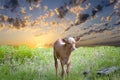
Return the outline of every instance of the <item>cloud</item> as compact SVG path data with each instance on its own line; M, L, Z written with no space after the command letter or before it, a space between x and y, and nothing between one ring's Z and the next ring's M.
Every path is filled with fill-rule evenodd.
M39 16L35 19L33 20L29 20L32 18L29 16L25 16L27 13L27 7L23 6L20 6L20 11L19 15L22 15L22 17L16 16L18 17L12 18L14 17L9 17L5 15L1 15L0 19L2 19L0 20L6 24L10 24L7 26L11 26L9 28L15 27L13 28L19 29L30 26L38 26L42 28L48 27L48 26L52 27L56 27L60 26L64 28L66 28L68 24L69 24L71 23L66 23L68 21L65 21L65 23L62 23L58 20L60 19L55 19L57 20L56 22L54 18L53 20L51 20L54 16L55 18L55 12L59 18L64 18L64 17L68 11L69 11L73 8L72 7L76 8L74 7L78 6L77 4L84 3L86 0L83 0L81 3L80 0L76 0L71 3L75 3L77 5L72 6L71 8L69 4L64 4L64 5L60 7L55 9L56 10L48 9L48 6L47 5L43 6L43 10L46 12L44 14ZM30 6L28 6L28 8L31 12L32 10L33 12L34 8L38 8L40 7L40 3L43 1L40 0L26 0L29 4L30 2ZM10 0L9 2L7 1L8 3L5 4L11 3L10 4L15 7L14 10L19 4L18 0ZM89 8L88 7L88 5L86 5L85 9ZM11 5L7 6L9 8L12 6L9 6ZM73 22L75 23L74 20ZM16 1L14 2L12 1ZM66 20L65 18L64 20ZM16 6L15 4L16 3Z
M14 22L14 18L9 17L7 21L11 24Z
M55 11L58 17L60 18L64 18L64 17L68 10L66 8L66 10L62 7L58 8L56 8Z
M47 19L52 19L53 15L54 17L55 12L52 10L47 11L44 15L42 15L38 16L36 19L31 22L32 27L33 26L37 26L35 25L39 26L37 25L42 26L44 27L47 26L51 24L51 23L52 22ZM47 22L47 20L48 20L48 21Z
M38 3L42 1L43 0L25 0L29 3L34 3L34 2Z
M95 16L97 12L101 11L103 7L100 5L98 5L94 7L92 11L92 16Z
M2 22L6 22L8 20L8 16L5 15L1 15L0 13L0 21Z
M58 8L57 8L54 10L59 18L64 18L64 17L68 11L69 7L67 4L64 4L64 5Z
M118 10L114 10L114 11L108 14L109 15L105 17L101 17L101 21L110 21L116 16L120 17L118 16L120 16L120 11Z
M120 0L118 0L114 6L115 11L116 10L120 9Z
M34 7L32 6L30 6L29 9L31 11L33 11Z
M35 8L39 8L40 6L40 4L36 4L35 7Z
M75 6L70 8L69 11L77 15L80 13L81 13L86 10L91 6L90 2L88 5L87 3L85 7L81 7L80 5Z
M90 14L79 14L76 19L75 24L76 25L78 25L84 22L88 19L89 15Z
M19 5L19 4L18 0L9 0L11 1L8 0L4 6L4 8L11 8L11 11L14 11Z
M0 23L0 31L4 29L5 28L5 24L4 23Z
M25 26L25 25L21 19L17 18L16 18L13 24L14 27L18 29L20 29L20 28Z
M0 6L0 10L6 9L4 7L4 6Z
M44 11L48 10L48 6L45 6L43 7Z
M25 7L21 7L20 13L23 14L27 13L26 12L26 8Z
M113 4L115 1L116 0L109 0L110 4Z
M80 7L82 6L77 4L82 4L87 0L78 1L80 0L73 0L75 1L70 1L70 3L68 4L65 3L62 7L61 5L60 7L55 9L55 11L58 17L60 18L64 18L64 17L67 13L69 11L74 14L76 14L76 16L89 8L91 4L90 3L85 6L84 8L82 7ZM72 3L72 8L71 6Z
M59 26L63 28L61 29L66 29L66 32L67 31L74 26L78 25L85 22L87 19L88 21L88 18L92 16L88 15L90 14L82 13L83 12L91 7L91 4L90 3L86 4L85 3L85 7L82 7L82 4L88 0L69 0L72 1L71 4L67 3L65 3L61 6L58 8L53 9L55 10L50 9L49 10L47 5L43 6L43 10L45 10L43 15L37 16L37 18L33 20L29 20L31 19L30 16L26 16L22 15L23 14L27 14L26 9L28 8L26 7L21 7L20 14L21 12L22 17L23 18L16 17L18 18L5 17L5 14L2 21L5 21L7 24L7 22L14 26L14 27L18 29L31 26L35 26L33 27L39 26L40 28L47 29L49 27L59 27ZM41 0L25 0L30 3L30 6L28 6L30 11L33 11L35 7L36 8L39 8L40 6L40 4ZM75 17L76 17L75 20L71 20L71 22L68 21L68 17L67 16L67 20L65 16L66 15L68 16L69 14L70 13L75 14L74 18ZM95 10L99 10L99 6L95 6ZM112 18L108 17L107 16L107 20L109 20ZM58 18L56 19L55 13L57 14ZM59 22L62 20L64 20L63 22ZM68 10L70 12L67 14ZM69 28L67 29L65 28Z
M14 27L15 28L19 29L22 28L26 27L31 26L31 24L35 21L30 21L31 15L22 16L24 17L22 18L18 18L20 17L14 18L10 17L2 14L0 14L0 22L5 24L6 25L10 28ZM11 24L12 26L12 27L10 26Z
M51 17L55 16L54 15L54 11L53 10L49 10L47 13L46 12L44 16L43 14L44 19Z
M0 22L3 23L8 26L8 27L11 28L9 25L13 25L13 27L17 28L18 29L28 26L30 24L31 24L29 20L29 16L25 16L24 19L20 19L20 18L12 18L5 15L0 15ZM8 24L8 25L7 24Z
M31 18L31 15L27 15L26 17L25 15L23 19L28 20Z

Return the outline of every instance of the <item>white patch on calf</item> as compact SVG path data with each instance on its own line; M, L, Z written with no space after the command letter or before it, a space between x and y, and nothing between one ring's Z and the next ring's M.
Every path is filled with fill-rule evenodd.
M68 40L69 43L72 44L76 42L74 38L73 37L69 37Z

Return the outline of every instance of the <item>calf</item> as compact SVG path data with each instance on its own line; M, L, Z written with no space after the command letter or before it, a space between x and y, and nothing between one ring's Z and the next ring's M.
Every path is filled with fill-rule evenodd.
M67 69L66 70L67 74L69 74L71 61L71 52L76 49L75 45L76 41L77 41L81 38L77 38L69 37L70 38L63 39L59 39L55 42L53 46L54 48L54 59L55 63L56 75L57 77L57 73L58 65L57 59L59 59L62 67L62 74L61 72L62 80L63 78L64 80L65 70L64 66L67 65Z

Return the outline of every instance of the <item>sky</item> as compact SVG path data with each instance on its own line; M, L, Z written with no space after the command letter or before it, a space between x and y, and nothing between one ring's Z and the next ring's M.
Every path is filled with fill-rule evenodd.
M59 3L59 2L55 4L55 0L49 1L51 0L43 0L45 1L38 0L38 2L30 2L32 3L27 2L24 0L19 1L17 0L12 0L9 2L10 0L6 1L4 0L0 0L1 9L3 6L3 9L0 10L0 14L3 15L8 18L12 18L16 19L17 18L22 19L27 17L26 22L24 20L23 24L23 25L16 25L18 24L22 24L20 21L16 24L15 25L13 22L11 22L8 24L7 20L6 22L1 20L1 27L2 25L0 32L0 44L7 44L14 45L27 44L29 46L35 46L48 45L47 42L52 43L53 43L53 40L58 37L57 33L58 33L56 29L52 29L51 25L48 25L49 24L46 20L45 22L44 19L49 17L52 12L53 14L55 13L51 11L51 13L50 14L50 10L53 10L58 6L60 6ZM14 6L11 6L6 3L14 4L15 3L14 1L20 2L19 3L19 7L18 5ZM4 8L4 4L9 6L9 8ZM50 18L49 21L51 20L55 20L52 18ZM34 8L30 10L29 9L29 8ZM53 22L51 21L51 24L55 22ZM14 7L15 7L17 8L14 9ZM12 10L13 7L14 10ZM18 21L14 22L16 23ZM25 24L27 25L23 26ZM37 7L35 6L38 5ZM39 18L38 20L36 19ZM40 19L43 18L42 20ZM52 26L55 27L57 26ZM53 5L54 4L56 5ZM11 26L13 27L10 27Z
M56 39L61 38L72 36L78 36L83 37L81 41L82 41L88 38L94 38L99 35L101 36L104 35L108 37L110 35L109 39L111 36L110 34L113 34L110 25L114 25L110 23L114 23L113 21L115 21L119 23L119 18L113 18L117 16L117 10L119 13L120 9L120 0L0 0L0 45L27 45L31 47L39 47L44 46L48 47L52 46L52 45ZM87 44L92 43L95 41L93 40L92 42L86 41L88 42L81 42L83 45L87 43ZM117 27L112 28L112 29L117 30L119 30L119 25L115 26ZM104 31L106 30L105 34L98 34L98 32L103 31ZM104 25L107 21L109 26L102 26ZM117 36L119 36L114 34L115 35L112 35L112 37Z

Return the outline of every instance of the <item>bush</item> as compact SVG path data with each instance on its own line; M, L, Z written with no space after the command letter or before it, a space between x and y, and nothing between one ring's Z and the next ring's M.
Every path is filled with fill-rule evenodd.
M24 46L20 46L16 48L16 52L13 56L14 58L18 60L19 59L24 60L22 59L28 58L32 58L33 56L33 55L30 48L29 47L22 45Z
M32 52L30 48L24 45L22 46L16 47L5 45L1 46L0 47L0 62L4 63L5 62L9 62L14 59L14 60L19 61L20 60L21 62L25 62L23 61L27 58L32 58L33 56Z
M13 56L11 55L15 53L15 50L13 46L9 46L5 45L4 46L0 46L0 59L7 58L9 58Z

